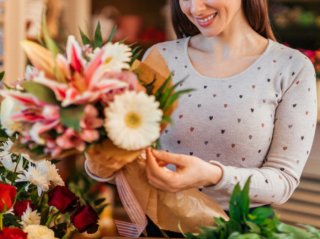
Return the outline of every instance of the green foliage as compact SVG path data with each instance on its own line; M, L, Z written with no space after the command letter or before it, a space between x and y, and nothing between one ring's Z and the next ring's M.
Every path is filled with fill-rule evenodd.
M138 59L143 50L142 51L141 47L137 46L138 47L134 47L132 50L132 56L131 60L129 64L132 65L134 61Z
M103 40L101 32L101 26L99 21L98 23L95 31L93 45L94 48L101 47L103 44Z
M239 184L236 185L231 196L229 206L230 219L227 221L221 218L215 218L215 222L216 226L212 227L204 227L200 229L200 233L196 234L192 234L190 233L186 234L186 238L193 239L320 239L320 231L313 227L309 226L303 226L304 229L293 226L280 222L276 216L272 208L264 207L256 208L251 213L249 209L250 203L249 193L250 181L250 177L243 188L242 190Z
M33 95L38 99L49 104L53 104L58 105L58 102L53 91L47 87L42 84L32 81L24 81L22 85L23 88L29 93Z
M66 108L60 108L60 118L62 125L67 126L65 127L71 128L77 131L79 131L81 130L80 123L84 115L84 105L80 105L78 106L70 106Z
M176 91L176 88L185 81L186 77L172 86L169 85L172 80L172 75L170 75L163 83L155 93L154 95L156 99L160 104L159 108L164 112L164 113L162 121L163 122L171 123L171 118L167 115L165 114L176 101L184 94L194 91L194 89L187 89ZM147 91L148 94L152 94L154 87L153 85L155 81L154 79L150 84L144 85L146 87Z
M87 35L80 29L79 29L83 45L90 45L94 49L99 47L100 49L104 44L101 31L101 26L99 21L96 27L94 35L92 39ZM112 31L109 36L107 42L111 42L116 32L116 27L113 27Z
M48 50L53 53L53 56L56 57L59 53L59 48L56 43L50 36L48 28L46 22L46 18L45 13L42 18L42 30L44 41L45 44Z

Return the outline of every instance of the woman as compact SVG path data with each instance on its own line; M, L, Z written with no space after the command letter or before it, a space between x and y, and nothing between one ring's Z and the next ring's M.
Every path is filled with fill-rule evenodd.
M173 123L161 137L162 151L147 149L147 172L150 184L164 191L176 192L189 188L197 187L213 198L227 211L231 191L238 182L242 185L251 176L250 198L252 208L272 204L281 204L287 201L299 183L299 179L310 152L315 132L317 103L316 99L315 72L312 64L304 55L297 51L276 42L269 23L267 4L267 0L172 0L173 22L178 40L161 43L156 46L167 61L170 70L174 72L174 81L176 82L188 76L186 81L179 87L197 89L191 93L180 98L179 105L173 115ZM165 164L172 164L176 166L176 172L162 169Z

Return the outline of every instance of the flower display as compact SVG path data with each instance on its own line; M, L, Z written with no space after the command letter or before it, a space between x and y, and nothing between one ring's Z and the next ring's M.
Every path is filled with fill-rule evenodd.
M56 233L65 239L71 237L73 233L77 231L78 222L74 225L70 220L70 216L80 214L80 217L89 217L90 224L86 224L85 230L92 233L97 230L98 215L97 211L104 207L95 201L92 201L92 207L89 202L90 201L75 195L62 179L54 162L43 159L39 161L32 160L23 154L18 154L11 151L16 139L15 137L9 138L4 130L0 128L0 133L2 141L0 141L0 180L0 239L9 239L52 238L56 239L55 234ZM86 213L78 210L81 208L90 208L90 213ZM77 193L86 194L78 189L74 189ZM81 230L84 228L78 226Z

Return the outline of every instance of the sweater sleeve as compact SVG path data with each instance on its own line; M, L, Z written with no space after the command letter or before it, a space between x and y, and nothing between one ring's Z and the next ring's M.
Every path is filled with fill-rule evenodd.
M298 185L304 167L309 156L313 141L315 132L317 116L317 105L315 71L311 62L303 58L304 63L299 72L291 72L290 75L293 79L290 84L283 93L282 99L278 105L275 115L275 120L272 141L265 160L260 168L242 168L220 165L223 170L223 176L219 183L211 188L215 190L225 190L230 194L238 181L242 187L246 180L251 176L250 198L252 202L268 204L281 204L286 202L290 197Z

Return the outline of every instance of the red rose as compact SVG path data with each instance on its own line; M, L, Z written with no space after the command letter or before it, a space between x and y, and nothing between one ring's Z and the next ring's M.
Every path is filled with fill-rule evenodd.
M32 201L30 200L20 200L22 201L17 201L14 206L14 211L15 215L18 215L16 216L21 217L26 210L27 210L28 206L33 210L31 211L35 210L35 208L32 204Z
M66 187L62 186L56 186L53 190L48 193L49 199L48 204L55 207L62 213L64 213L70 210L71 211L76 205L79 199L77 196Z
M94 233L98 230L98 226L97 221L98 223L98 216L94 210L89 206L80 206L71 216L71 221L73 224L78 230L81 233L86 231L88 233Z
M23 232L21 229L17 228L5 228L1 231L0 232L0 239L27 239L27 233Z
M16 196L17 191L16 188L10 185L0 183L0 213L8 210L11 208Z

